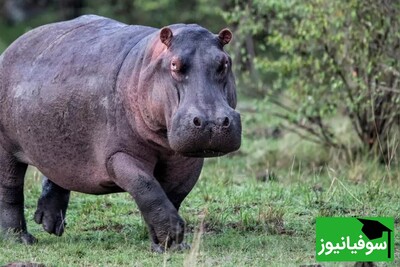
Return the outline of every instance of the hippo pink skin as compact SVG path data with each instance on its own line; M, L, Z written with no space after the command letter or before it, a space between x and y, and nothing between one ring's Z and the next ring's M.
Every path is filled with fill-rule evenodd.
M129 192L136 202L149 228L153 250L160 251L167 247L183 244L184 222L178 213L181 203L194 186L201 172L204 157L220 156L239 149L241 142L241 123L239 113L234 110L236 105L236 88L229 55L222 49L232 38L231 32L225 28L216 35L197 25L178 24L158 29L149 27L128 25L106 18L90 15L69 21L46 25L26 33L13 43L0 57L0 225L3 232L14 232L21 241L29 244L37 241L27 230L24 214L24 202L23 189L25 172L28 165L36 166L44 175L43 189L34 218L47 232L60 235L64 232L65 216L71 190L91 194L104 194L118 192Z

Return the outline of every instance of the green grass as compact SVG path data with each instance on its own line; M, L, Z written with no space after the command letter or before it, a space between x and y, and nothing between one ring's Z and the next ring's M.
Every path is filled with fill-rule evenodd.
M73 193L67 215L68 228L62 237L48 235L32 219L40 192L40 175L35 169L29 169L26 185L26 214L30 232L39 239L39 243L29 246L7 241L0 241L0 266L12 262L30 262L43 263L49 266L296 266L315 263L315 218L319 216L395 216L396 231L400 230L400 189L400 171L398 166L385 167L368 158L362 158L346 162L331 151L325 151L321 147L302 141L296 136L286 133L276 139L272 138L268 129L276 126L278 122L268 116L268 109L259 108L254 112L243 110L244 134L243 145L240 151L225 157L208 160L198 183L183 204L180 212L187 223L186 240L192 244L192 250L183 252L170 252L160 255L150 252L146 226L129 194L114 194L102 196L95 196ZM398 266L400 238L395 233L396 261L390 264L381 263L377 266ZM321 263L325 266L353 266L355 263Z

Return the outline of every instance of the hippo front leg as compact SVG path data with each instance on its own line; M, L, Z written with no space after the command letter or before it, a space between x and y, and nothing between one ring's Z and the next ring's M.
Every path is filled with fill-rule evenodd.
M161 186L166 194L168 198L177 210L178 212L182 202L191 191L195 185L200 175L201 170L203 165L203 159L195 158L188 158L183 161L181 159L176 165L176 162L169 162L165 164L169 167L162 169L167 170L167 171L161 173L160 176L156 176L157 180L161 181ZM171 247L172 250L183 250L190 249L190 245L189 245L184 242L178 244L174 243ZM163 252L164 248L157 244L153 243L152 248L154 251ZM155 235L154 231L150 230L150 234Z
M148 227L152 241L152 249L157 252L162 252L162 248L168 248L173 244L181 244L184 236L184 221L179 215L177 210L168 198L166 194L156 179L152 176L152 167L146 166L141 162L126 154L122 153L118 153L112 156L108 164L108 170L115 180L116 184L131 194L136 202L141 212Z
M66 212L68 205L70 195L70 191L62 188L57 185L51 181L47 177L43 177L42 188L42 192L41 196L38 201L38 206L36 211L34 217L35 222L43 225L44 230L51 234L54 234L60 237L63 233L66 225L65 220Z

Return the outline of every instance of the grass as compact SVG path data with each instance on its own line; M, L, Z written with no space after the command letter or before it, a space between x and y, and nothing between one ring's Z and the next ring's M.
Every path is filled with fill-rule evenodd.
M40 174L34 169L30 169L26 183L26 213L30 232L39 239L39 244L28 246L4 240L0 241L0 266L12 262L34 262L52 266L297 266L315 264L315 219L319 216L386 216L395 217L395 231L400 231L400 171L397 163L387 168L368 158L359 158L346 163L331 151L326 151L316 145L305 142L288 133L273 137L269 133L278 123L268 116L268 110L259 107L255 112L243 110L244 138L241 151L222 158L207 160L199 181L183 204L180 212L187 223L186 240L192 244L192 250L183 252L170 252L160 255L150 252L146 226L129 194L114 194L102 196L95 196L73 193L67 215L68 228L62 237L48 235L32 219L40 192ZM395 263L379 263L378 266L398 266L400 238L395 233ZM322 263L322 266L353 266L355 263Z

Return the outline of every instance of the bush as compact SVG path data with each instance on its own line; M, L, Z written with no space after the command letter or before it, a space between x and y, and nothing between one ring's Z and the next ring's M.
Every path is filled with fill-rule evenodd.
M227 20L236 25L237 31L258 43L251 58L252 65L249 72L255 72L247 82L254 81L252 88L262 92L272 102L278 106L276 115L284 119L286 127L311 140L332 147L342 149L346 148L340 138L329 125L329 119L339 115L348 117L352 121L352 126L363 146L368 151L379 156L387 162L394 159L399 150L400 96L399 80L400 76L400 5L397 1L379 0L359 0L341 1L319 0L301 1L257 0L243 6L238 5L229 13L224 14ZM249 40L240 40L245 54L252 54L244 44ZM263 77L270 77L269 81Z

